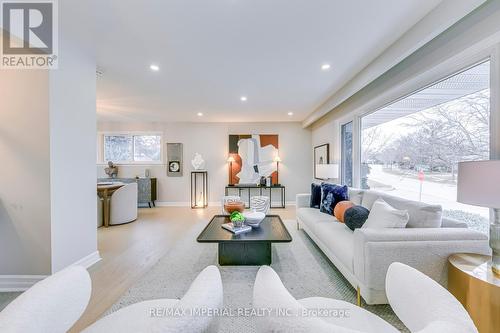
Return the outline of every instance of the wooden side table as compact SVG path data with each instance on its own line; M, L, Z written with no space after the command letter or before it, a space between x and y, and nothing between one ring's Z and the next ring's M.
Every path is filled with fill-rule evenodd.
M500 276L493 273L491 269L491 257L477 254L454 254L449 257L448 278L448 290L460 301L471 317L480 333L493 333L500 332Z

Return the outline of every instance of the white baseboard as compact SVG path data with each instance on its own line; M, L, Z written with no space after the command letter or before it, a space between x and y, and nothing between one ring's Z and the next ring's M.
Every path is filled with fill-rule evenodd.
M99 251L96 251L82 258L70 265L71 266L79 265L84 267L87 268L91 267L93 265L103 259L100 256Z
M0 275L0 292L17 292L24 291L28 289L38 282L49 276L47 275ZM79 265L88 268L102 259L98 251L95 251L72 264L69 266Z
M0 275L0 292L17 292L24 291L28 289L36 283L42 280L48 276L45 275Z

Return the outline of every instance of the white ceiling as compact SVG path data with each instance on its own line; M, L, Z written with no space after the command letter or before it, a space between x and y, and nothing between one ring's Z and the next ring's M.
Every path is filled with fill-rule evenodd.
M152 0L100 0L99 5L97 47L97 65L104 73L97 82L97 105L98 119L102 121L300 121L359 72L437 5L442 0L342 0ZM161 71L153 72L148 69L151 63L159 64ZM332 64L330 71L321 71L322 63ZM242 95L249 97L246 102L239 101ZM202 112L205 116L197 117L197 112ZM288 111L295 114L291 117L287 116Z

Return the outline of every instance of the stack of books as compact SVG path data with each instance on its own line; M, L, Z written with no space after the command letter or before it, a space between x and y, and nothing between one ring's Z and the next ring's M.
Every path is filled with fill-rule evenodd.
M223 228L235 234L239 234L247 232L252 230L252 227L251 227L247 225L243 225L242 227L236 228L233 225L233 223L226 223L221 225L222 227Z

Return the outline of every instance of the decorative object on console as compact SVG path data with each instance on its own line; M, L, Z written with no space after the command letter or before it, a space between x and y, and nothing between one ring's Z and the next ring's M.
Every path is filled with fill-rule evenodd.
M333 216L333 212L336 204L341 201L348 200L348 186L342 186L334 184L326 183L322 183L321 186L322 192L320 210L321 212L326 213Z
M191 163L195 171L196 170L204 170L206 164L204 159L203 159L201 154L197 153L196 152L192 161L191 159Z
M319 209L321 204L321 186L320 184L313 183L312 182L311 187L310 207Z
M230 177L229 184L258 184L261 177L273 176L273 184L278 183L277 165L274 159L278 154L279 142L279 136L274 134L263 134L261 135L229 135L229 155L234 158L234 163L230 163Z
M320 164L316 165L316 177L323 180L336 179L339 177L339 165L337 164Z
M208 205L208 171L191 171L191 208L206 208ZM199 183L201 178L201 184Z
M149 169L145 169L145 174L144 172L145 178L150 178L150 170Z
M116 178L118 173L118 167L114 165L115 164L111 161L108 161L108 167L105 168L105 173L107 174L109 178Z
M362 206L358 205L356 205L346 210L344 214L344 224L350 229L354 231L355 229L360 228L361 228L368 218L370 211L366 208Z
M355 206L353 202L345 200L346 201L342 201L336 204L334 210L334 215L339 222L344 223L344 215L346 210L350 208Z
M167 176L172 177L182 177L183 173L183 147L182 143L167 143L167 165L168 167L167 172Z
M234 186L233 179L233 172L232 174L233 168L233 162L235 162L235 158L234 157L230 155L227 160L227 161L229 164L229 174L230 172L229 181L229 186Z
M490 232L489 243L492 250L492 271L500 276L500 160L488 160L484 161L458 162L458 169L457 192L457 201L462 203L485 207L492 208L494 213L494 217L493 221L490 225Z
M317 173L317 167L318 165L329 164L329 143L325 144L314 147L314 177L315 179L319 179Z
M281 159L279 155L277 155L274 158L275 163L276 161L276 183L273 185L280 185L279 180L279 164L281 161Z
M381 198L379 198L374 202L367 220L363 225L363 228L379 229L384 228L405 228L409 220L409 215L407 210L399 210L394 208Z

